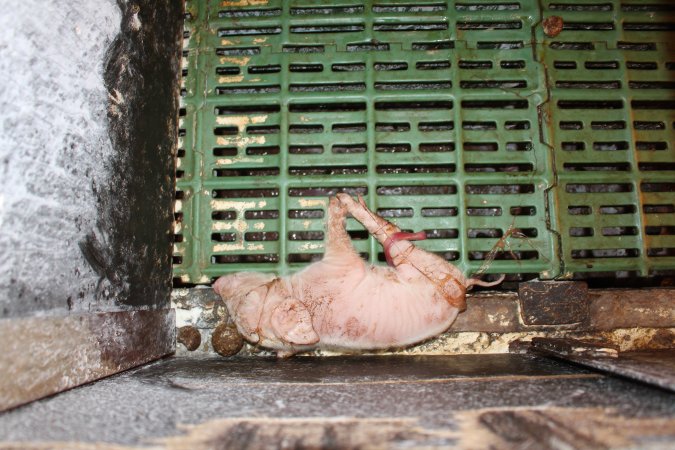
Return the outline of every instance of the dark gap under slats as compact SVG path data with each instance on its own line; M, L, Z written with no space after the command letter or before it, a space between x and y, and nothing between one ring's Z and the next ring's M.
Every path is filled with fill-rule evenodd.
M289 64L289 72L315 73L323 71L323 64Z
M435 70L448 69L451 67L451 63L448 61L417 61L415 67L419 70Z
M659 67L658 66L656 62L631 61L626 61L626 67L627 69L636 70L655 70Z
M563 109L623 109L623 100L558 100L557 104L558 108Z
M389 51L390 47L388 43L376 42L364 42L362 43L353 43L347 44L346 48L348 52L359 52L366 51L364 52L373 51Z
M612 11L614 6L610 3L592 3L588 4L576 3L549 3L549 9L557 11Z
M619 69L619 61L587 61L584 63L584 67L589 70L604 70Z
M235 147L217 147L213 149L213 155L216 156L220 157L225 156L236 156L239 150Z
M368 150L366 144L337 144L332 146L331 151L334 154L351 154L364 153Z
M212 192L212 197L217 199L220 198L263 198L278 197L280 191L276 188L262 188L258 189L214 189Z
M492 121L462 121L462 129L467 130L496 130L497 126L496 122Z
M255 242L262 241L279 241L279 233L275 231L268 231L266 232L248 232L244 234L244 239L247 241L251 241Z
M502 207L466 207L466 214L469 216L502 216Z
M594 236L594 229L591 227L570 227L569 230L569 236L572 237L589 237Z
M251 146L246 148L246 154L249 155L265 156L268 155L275 155L280 153L280 147L275 145L270 146Z
M289 112L294 113L321 112L341 112L362 111L366 110L366 102L339 102L335 103L331 102L329 103L293 103L289 104Z
M216 74L219 75L237 75L240 73L241 69L238 67L217 67L216 70Z
M524 194L534 193L535 189L533 184L494 184L486 185L468 184L464 187L467 194L478 195L501 195Z
M500 61L500 67L503 69L524 69L526 66L526 62L523 60L508 60L504 61Z
M612 227L602 227L601 232L602 236L634 236L638 234L638 228L633 226L616 226Z
M260 126L249 126L245 129L248 134L259 135L278 134L280 131L279 125L264 125Z
M659 225L661 226L645 226L645 235L675 235L675 226Z
M454 8L458 11L509 11L520 10L520 3L516 2L504 2L500 3L489 4L481 3L456 3Z
M626 121L591 121L591 128L594 130L620 130L626 128Z
M275 219L279 218L279 210L247 210L244 215L245 219L250 220L268 220Z
M498 151L498 143L494 142L463 142L463 151L476 151L483 152L490 151L488 152Z
M372 11L376 13L407 13L438 12L447 10L447 5L442 3L431 3L429 4L413 4L391 5L387 4L379 5L377 4L372 6Z
M438 131L449 131L454 129L454 122L450 121L442 121L438 122L420 122L418 125L418 130L423 132Z
M631 167L630 163L624 162L616 162L612 163L606 162L598 162L594 163L585 162L581 163L563 163L563 169L567 171L630 171Z
M211 264L245 264L252 263L250 264L259 263L279 263L279 255L274 253L268 253L266 254L230 255L211 255Z
M453 105L453 101L432 101L434 100L426 101L419 100L415 101L400 101L396 102L388 101L375 101L375 110L435 110L452 109ZM364 104L364 110L365 108L365 102Z
M568 183L565 188L567 193L579 193L583 194L588 193L624 193L633 191L633 186L629 183Z
M454 41L434 41L432 42L414 42L411 47L415 51L426 51L445 50L454 49Z
M235 220L237 216L237 215L236 211L212 211L211 216L212 220Z
M555 88L572 89L621 89L621 81L560 81L556 81Z
M561 70L572 70L577 68L577 65L575 61L560 61L556 60L555 62L554 60L554 68Z
M455 150L455 142L437 142L435 143L420 143L418 148L420 152L425 153L450 152Z
M331 65L331 70L334 72L349 72L364 71L366 66L365 64L361 63L339 63Z
M282 10L279 8L268 8L262 9L245 9L223 10L218 11L218 18L232 18L255 17L270 17L277 16L281 15Z
M342 82L340 83L310 83L300 84L294 83L290 84L289 89L290 92L332 92L355 91L364 91L366 87L365 83L357 83L359 82L352 83Z
M568 205L568 214L573 215L590 215L592 212L592 208L589 206L570 205L569 207Z
M408 64L405 62L376 62L372 65L376 71L403 71L408 69Z
M595 258L599 259L604 258L634 258L639 256L639 250L634 248L617 248L615 249L579 249L571 251L571 257L574 259L580 259Z
M675 162L638 162L638 169L641 171L675 171Z
M452 217L457 216L458 210L457 208L453 207L439 208L441 207L430 208L432 207L421 208L421 213L422 217Z
M379 132L405 132L409 131L411 127L409 123L402 122L398 123L390 123L378 122L375 129Z
M468 163L464 165L465 172L500 173L529 172L535 171L532 163L486 163L482 164Z
M288 189L288 195L291 197L325 197L334 196L338 193L345 193L353 196L362 195L364 196L368 194L368 186L354 186L324 187L318 186L316 187L292 187Z
M520 49L525 47L523 41L479 41L477 44L477 49L505 50L516 49Z
M291 15L324 15L347 14L358 14L364 12L364 7L360 5L355 5L353 6L328 6L324 7L318 6L296 7L290 8Z
M365 174L369 171L366 165L347 166L329 165L331 166L293 166L289 167L289 174L296 176L305 176L328 175L354 175Z
M324 126L320 124L289 124L289 133L294 134L311 134L322 133L324 130Z
M273 73L277 73L281 71L281 65L275 64L271 64L273 65L251 66L247 68L248 74L260 74Z
M505 130L526 130L530 129L530 122L528 121L506 121L504 125Z
M267 35L272 35L281 34L282 28L278 26L273 26L271 27L255 27L233 28L221 28L217 30L218 37L244 36Z
M411 152L411 145L408 143L377 143L375 151L381 153L394 153Z
M246 114L261 114L278 113L280 110L280 105L276 104L260 105L252 104L246 104L244 105L238 105L216 106L215 111L216 115Z
M418 173L422 174L433 173L452 173L456 171L456 167L455 164L426 164L404 165L386 164L388 165L376 165L376 172L380 174L405 174Z
M413 208L378 208L376 212L382 217L387 218L409 217L413 217L414 213Z
M579 130L583 129L583 122L579 121L560 121L559 124L559 128L562 130Z
M431 90L450 89L452 85L451 81L410 81L402 82L375 82L374 86L376 90L390 91L395 90Z
M377 186L377 194L385 196L396 196L400 195L403 196L426 195L453 195L457 193L457 189L455 185L407 185L403 186Z
M459 231L456 229L426 229L424 230L427 239L455 239L459 237Z
M322 45L293 45L287 44L282 46L282 51L285 53L297 53L301 54L316 53L324 53L326 48Z
M426 31L432 31L447 30L449 25L445 22L380 22L376 21L372 27L373 31L392 32Z
M513 216L532 216L536 215L536 208L533 206L512 206L514 207L510 207L510 214Z
M600 214L614 215L621 214L634 214L636 211L636 206L631 204L627 204L623 205L601 205L598 210Z
M279 175L280 171L278 167L271 167L267 168L247 168L225 169L213 169L213 176L218 177L256 177L275 176Z
M459 68L464 69L492 69L493 65L492 61L486 60L460 60L458 64Z
M564 21L563 26L563 30L574 31L609 31L614 29L614 22L582 22Z
M315 241L324 239L324 231L288 231L288 239L292 241Z
M460 87L464 89L512 89L527 88L527 80L462 80L460 83Z
M643 207L643 212L646 214L671 214L675 213L675 204L644 204Z
M293 219L320 219L324 217L324 210L320 209L310 209L306 210L300 209L292 209L288 211L288 218Z
M323 145L311 144L309 145L289 145L289 154L321 154L325 151Z
M365 30L365 25L361 23L338 24L332 23L334 24L322 24L310 25L306 24L298 25L291 25L289 29L291 33L302 34L313 34L336 33L361 32Z
M339 123L337 124L333 124L331 130L336 133L343 133L362 132L366 131L367 127L366 123Z

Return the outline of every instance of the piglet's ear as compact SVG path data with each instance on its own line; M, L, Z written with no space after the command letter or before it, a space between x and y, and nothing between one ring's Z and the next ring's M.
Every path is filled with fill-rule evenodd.
M288 298L276 307L271 316L271 325L274 332L278 338L290 344L301 345L310 345L319 342L319 337L313 328L310 314L303 304L292 298Z

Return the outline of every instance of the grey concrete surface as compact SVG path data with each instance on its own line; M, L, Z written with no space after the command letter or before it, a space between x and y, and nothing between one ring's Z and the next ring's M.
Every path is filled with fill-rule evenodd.
M232 438L232 420L236 420L241 432L242 420L256 424L252 443L265 434L265 427L285 419L284 431L298 422L349 420L362 425L372 422L381 431L394 421L414 421L415 426L424 429L427 437L462 429L475 412L495 414L510 411L521 419L511 427L523 427L519 410L539 417L547 414L587 423L594 416L643 424L658 421L660 430L673 432L658 442L675 443L675 433L675 395L643 385L610 377L555 361L521 355L465 355L467 356L305 357L280 360L265 358L170 358L78 388L0 415L0 435L5 442L89 442L143 445L186 435L185 425L219 424L222 439ZM433 442L443 446L467 437L462 434L440 441L412 441L418 444ZM233 441L230 448L245 448L240 441ZM489 419L494 430L494 417L489 415L478 421ZM211 435L207 432L202 430L198 436Z

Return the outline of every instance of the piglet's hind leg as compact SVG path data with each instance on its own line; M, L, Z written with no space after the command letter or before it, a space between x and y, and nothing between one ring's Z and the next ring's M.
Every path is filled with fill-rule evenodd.
M402 231L398 227L369 210L361 197L357 203L349 194L339 193L337 196L339 200L346 208L349 213L358 221L383 245L393 234Z
M345 228L345 220L347 213L347 207L335 197L331 197L329 202L328 213L328 217L326 223L326 242L324 260L352 260L356 259L361 260L353 246L350 238Z

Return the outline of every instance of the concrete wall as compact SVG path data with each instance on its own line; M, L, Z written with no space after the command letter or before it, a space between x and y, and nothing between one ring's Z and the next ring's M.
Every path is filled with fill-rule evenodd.
M173 182L173 154L175 146L182 4L177 0L151 1L76 0L68 2L48 2L25 0L5 9L0 16L0 177L0 319L88 312L168 308L171 278L171 235Z

